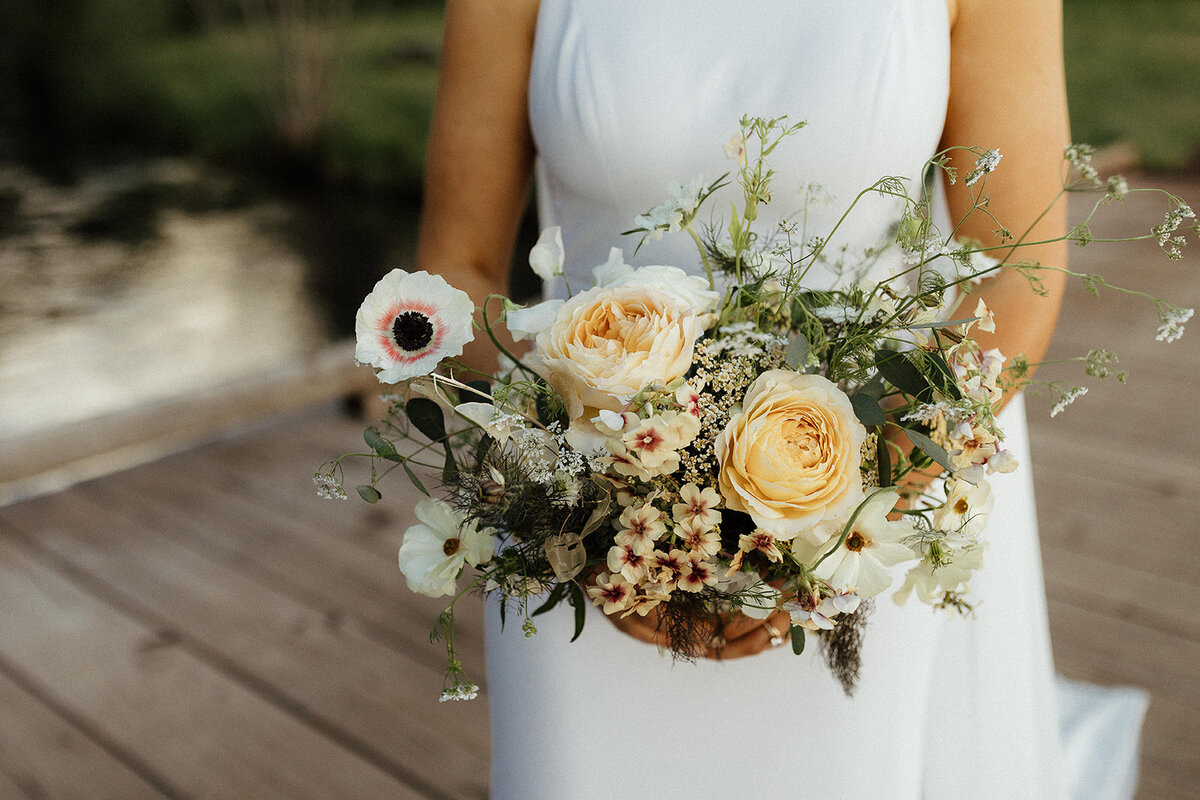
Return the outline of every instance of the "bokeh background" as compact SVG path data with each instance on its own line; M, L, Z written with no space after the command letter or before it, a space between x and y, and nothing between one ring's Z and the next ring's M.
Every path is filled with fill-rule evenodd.
M378 385L353 363L348 342L358 301L387 269L410 265L440 44L441 3L382 0L0 0L0 588L0 797L482 796L486 766L486 709L425 708L440 686L438 649L423 643L431 608L407 597L393 559L411 499L398 487L390 505L328 508L314 502L309 477L321 460L357 447L360 410ZM1053 352L1063 358L1100 345L1119 351L1131 372L1131 385L1102 384L1051 424L1047 398L1030 398L1052 627L1060 670L1071 678L1151 688L1140 798L1192 797L1200 780L1200 626L1197 429L1191 422L1200 364L1193 331L1171 347L1154 342L1150 306L1109 294L1098 304L1075 286ZM1200 3L1193 0L1066 0L1066 51L1074 139L1101 146L1101 170L1126 172L1132 185L1165 185L1200 208ZM1151 246L1079 251L1075 264L1193 307L1200 292L1195 241L1180 265ZM1138 234L1161 219L1161 205L1131 203L1109 232ZM534 290L517 259L516 292ZM465 628L472 657L481 659L469 616ZM436 765L459 758L453 779Z

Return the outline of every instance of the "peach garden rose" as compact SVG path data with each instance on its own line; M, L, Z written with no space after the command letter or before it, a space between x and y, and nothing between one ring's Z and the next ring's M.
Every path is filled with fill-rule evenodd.
M695 342L703 334L707 313L714 307L719 296L706 288L705 281L674 267L652 266L633 271L611 285L584 290L558 306L553 322L536 336L537 351L533 361L566 403L572 421L584 416L586 410L618 410L650 383L664 385L685 375L691 365Z
M777 369L764 372L749 386L740 411L735 413L714 443L719 465L719 488L728 508L748 513L759 528L779 538L792 538L820 526L823 535L846 519L863 497L859 454L866 437L866 428L858 421L848 397L833 383L824 377Z

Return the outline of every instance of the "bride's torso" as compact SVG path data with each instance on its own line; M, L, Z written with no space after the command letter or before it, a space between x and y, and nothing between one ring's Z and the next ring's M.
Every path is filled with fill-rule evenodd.
M734 166L721 147L736 131L742 114L806 120L808 125L781 145L768 161L777 174L772 200L757 230L771 236L779 219L803 208L805 187L820 186L826 199L808 203L807 235L825 233L858 192L887 174L918 180L923 164L938 147L948 96L949 39L946 0L899 0L855 3L802 0L741 3L724 0L542 0L531 70L529 104L532 128L539 155L539 196L542 225L561 224L573 288L589 285L591 267L606 260L610 246L622 246L630 264L666 263L696 270L696 252L689 237L677 235L647 242L635 256L636 238L619 236L640 215L667 197L667 184L714 179ZM880 244L897 218L895 202L876 196L865 199L837 244L860 250ZM729 216L727 199L710 199L699 220Z

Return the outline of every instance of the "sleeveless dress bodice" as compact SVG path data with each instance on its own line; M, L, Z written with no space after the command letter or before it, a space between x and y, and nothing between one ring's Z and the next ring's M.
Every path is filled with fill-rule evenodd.
M697 251L688 235L676 235L646 242L635 255L638 237L619 235L633 226L633 218L666 198L668 184L714 179L735 167L722 150L745 114L807 122L806 127L786 139L768 159L776 174L772 201L763 211L757 232L770 237L780 218L807 209L807 230L814 235L830 229L857 193L885 175L919 180L924 162L938 149L948 97L949 44L945 0L885 3L668 1L609 0L542 3L533 58L529 99L532 130L539 154L539 199L543 226L561 225L572 287L590 286L590 268L605 261L612 245L623 247L629 264L661 263L697 269ZM886 239L898 215L896 199L872 195L863 198L834 246L860 249L876 246ZM727 219L735 186L705 203L700 223ZM804 193L812 188L817 198L806 204Z
M502 632L495 604L488 604L488 696L492 713L492 800L626 797L701 798L813 796L850 800L861 798L1060 798L1052 676L1030 475L1028 468L992 482L997 506L988 533L994 543L976 586L979 620L951 618L921 606L897 607L886 593L878 598L866 632L858 689L850 699L828 672L815 645L799 657L785 647L730 662L673 663L669 655L616 631L596 608L588 608L586 630L573 644L571 611L562 607L535 619L539 633L527 639L512 618ZM530 122L538 153L539 212L544 225L561 225L569 280L576 291L591 284L591 268L608 260L610 246L622 247L628 264L667 264L699 270L691 237L672 233L643 245L620 233L667 196L667 184L714 179L732 168L722 149L744 114L807 120L807 126L781 144L769 161L776 173L773 196L757 231L766 236L781 216L801 209L805 187L819 186L826 201L809 204L806 230L824 233L858 192L887 174L919 181L922 165L936 151L944 123L949 84L949 36L945 0L755 0L542 0L529 83ZM898 216L894 201L867 197L834 247L861 251L885 241ZM1019 398L1004 413L1011 450L1028 454ZM729 203L716 196L705 207L727 217ZM547 292L562 295L561 281Z

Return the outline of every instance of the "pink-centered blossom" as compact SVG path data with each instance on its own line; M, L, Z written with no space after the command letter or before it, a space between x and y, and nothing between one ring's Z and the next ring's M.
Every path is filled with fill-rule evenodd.
M356 361L376 368L377 379L387 384L431 373L443 358L460 355L464 345L473 339L471 320L474 312L474 305L467 294L451 286L443 278L422 271L411 273L396 268L382 278L364 300L356 314Z

